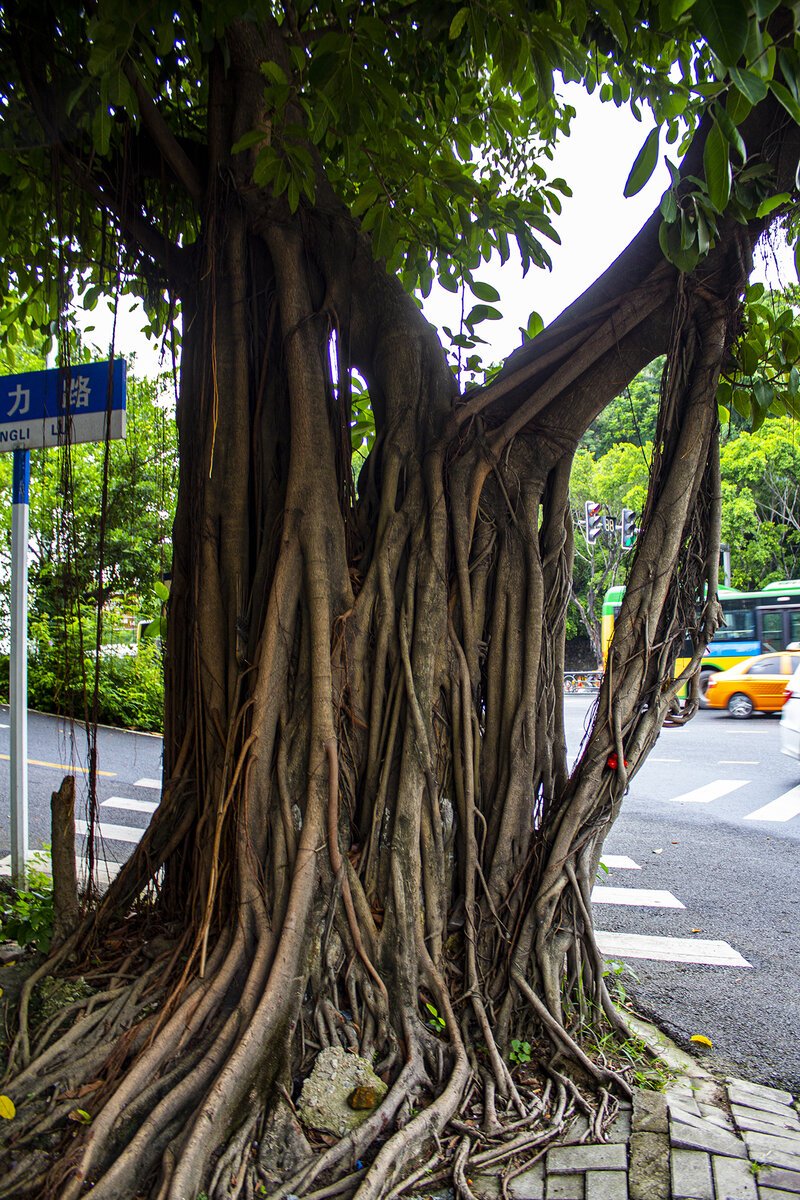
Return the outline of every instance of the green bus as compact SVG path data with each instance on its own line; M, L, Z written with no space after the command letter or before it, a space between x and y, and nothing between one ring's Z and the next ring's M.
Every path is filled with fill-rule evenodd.
M745 592L721 586L719 593L724 621L706 650L700 674L701 706L705 706L705 695L709 680L715 672L727 669L743 659L764 653L781 651L800 644L800 580L774 581L757 592ZM601 631L603 659L605 663L616 617L620 609L625 590L622 585L608 589L603 602ZM687 644L685 657L679 657L675 671L680 672L689 660L690 648Z

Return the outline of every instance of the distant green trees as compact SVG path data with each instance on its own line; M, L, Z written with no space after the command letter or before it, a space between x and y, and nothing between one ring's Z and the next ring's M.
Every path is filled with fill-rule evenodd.
M789 288L773 303L761 305L758 320L752 320L744 353L750 373L745 379L734 371L721 381L719 399L730 403L721 409L722 542L730 546L733 587L753 591L773 580L800 577L800 427L792 410L792 390L800 386L800 377L792 379L791 355L800 352L796 321L790 324L797 288ZM587 432L575 457L569 486L575 537L575 561L568 636L585 633L599 662L601 600L609 587L625 582L626 553L621 548L618 532L604 532L593 545L587 544L583 522L586 500L602 503L609 517L618 520L623 507L640 512L645 498L653 446L662 360L656 360L610 405ZM778 392L781 406L770 412L757 398L774 403ZM774 370L775 354L782 355L782 371ZM759 345L766 356L759 364L755 356ZM753 397L753 405L743 397L748 388Z

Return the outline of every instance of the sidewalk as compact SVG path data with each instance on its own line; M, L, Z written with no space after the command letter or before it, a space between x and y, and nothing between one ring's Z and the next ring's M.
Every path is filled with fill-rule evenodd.
M719 1081L696 1059L680 1050L652 1025L632 1017L631 1026L677 1075L677 1081L663 1093L637 1088L632 1104L624 1102L604 1144L581 1144L588 1128L585 1118L578 1117L563 1140L549 1149L540 1163L509 1181L507 1194L515 1200L800 1200L800 1115L797 1098L783 1090L763 1086L730 1076ZM487 1175L473 1180L475 1193L486 1196L498 1193L497 1179Z
M515 1200L797 1200L800 1195L800 1122L791 1094L730 1077L721 1084L710 1078L688 1080L663 1093L637 1090L632 1105L624 1106L610 1132L610 1141L600 1145L577 1144L587 1126L578 1119L564 1142L549 1149L543 1161L510 1182L508 1190ZM475 1180L478 1193L484 1180Z

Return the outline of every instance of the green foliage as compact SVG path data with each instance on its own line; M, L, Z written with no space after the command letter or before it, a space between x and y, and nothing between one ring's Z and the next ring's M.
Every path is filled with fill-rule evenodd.
M746 294L747 306L742 335L734 348L730 365L719 383L717 395L722 423L732 427L747 424L754 433L760 429L769 415L800 418L800 323L797 316L800 305L800 291L796 285L786 288L781 292L765 292L764 284L756 283L749 287Z
M779 418L769 417L755 433L733 431L731 436L722 443L720 457L722 484L722 540L730 546L734 587L756 589L773 580L797 577L800 573L800 496L797 489L800 476L800 443L796 421L785 416Z
M14 898L5 893L0 893L0 937L15 941L22 946L32 945L38 952L45 954L49 951L53 925L53 892L51 875L35 866L27 866L25 886ZM33 856L35 863L38 856Z
M603 410L581 440L581 446L589 450L595 460L600 459L619 443L629 443L637 447L654 442L659 399L660 380L664 359L658 358L636 376L629 386Z
M425 1007L429 1014L428 1023L430 1027L436 1034L440 1035L444 1034L446 1027L446 1023L437 1010L431 1003L425 1001Z
M531 1061L532 1051L530 1043L513 1037L510 1044L509 1059L512 1064L524 1064Z
M435 278L450 291L470 292L461 328L450 335L456 347L477 358L479 324L495 318L495 301L475 273L493 254L506 263L515 245L524 267L550 265L546 242L558 241L557 220L570 186L550 170L554 144L567 132L575 112L558 98L559 81L576 82L643 120L648 109L655 123L632 170L626 192L638 190L656 165L660 138L683 149L705 113L711 122L702 178L669 193L665 213L664 251L686 270L714 243L717 215L727 207L740 218L776 200L774 188L749 156L738 130L751 105L771 91L793 121L800 119L798 49L791 29L776 43L766 26L775 4L751 6L742 0L694 0L693 4L632 0L587 7L583 0L547 1L533 6L502 0L488 8L471 0L461 4L311 0L290 13L278 3L267 17L274 52L261 64L267 119L226 148L242 178L295 211L317 203L318 168L408 291L428 293ZM4 12L0 53L0 94L5 114L0 139L0 294L13 295L0 312L0 339L13 349L21 329L32 346L42 334L49 339L63 286L65 248L79 245L82 304L94 308L123 256L122 294L139 291L156 332L172 313L162 281L170 247L184 250L198 239L202 188L167 177L140 155L135 171L116 173L126 149L145 131L141 95L155 98L162 130L180 142L191 165L207 152L210 67L233 23L253 16L249 0L228 0L224 5L158 1L142 7L102 0L88 9L58 0L42 14L22 4ZM130 233L108 211L145 217L154 236L135 251ZM43 101L57 126L43 139L38 117ZM59 170L52 169L51 146L59 145ZM124 179L125 203L115 192L117 178ZM75 190L85 171L90 185L80 194ZM29 47L21 67L19 46Z

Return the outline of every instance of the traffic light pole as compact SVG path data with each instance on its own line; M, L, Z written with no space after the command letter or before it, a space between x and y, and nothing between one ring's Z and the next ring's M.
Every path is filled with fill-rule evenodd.
M10 718L10 814L12 880L16 888L24 887L28 840L27 680L28 562L30 451L15 449L13 457L13 480L11 546L11 630L9 684Z

